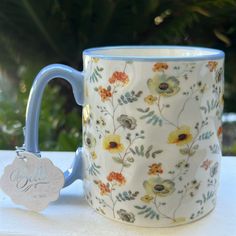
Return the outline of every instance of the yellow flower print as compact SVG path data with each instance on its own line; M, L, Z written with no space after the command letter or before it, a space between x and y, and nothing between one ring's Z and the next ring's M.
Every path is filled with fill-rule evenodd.
M92 60L95 64L96 63L99 61L99 58L94 58L96 57L92 58Z
M224 103L224 97L223 93L220 97L219 101L220 105L222 105L223 107Z
M171 144L175 144L179 146L181 146L187 144L191 142L193 138L191 133L190 131L190 127L186 126L182 126L178 128L170 133L168 137L168 143Z
M148 96L144 98L144 101L149 105L153 105L157 99L157 97L152 95L148 95Z
M141 197L141 201L146 202L144 203L149 203L153 200L153 196L147 195L143 195L145 196Z
M156 75L152 78L149 78L147 82L147 85L151 94L154 95L160 95L165 97L169 97L174 95L178 93L180 90L179 84L180 84L179 80L173 76L168 76L164 74L162 75Z
M121 144L120 140L120 136L115 134L110 134L106 136L105 137L103 140L103 148L109 152L112 153L119 153L123 151L124 150L124 146L125 145Z
M95 151L93 151L92 153L91 151L91 156L93 160L97 159L97 155Z
M154 197L157 196L161 197L165 197L171 195L175 190L175 183L172 181L167 179L163 179L159 177L153 177L146 180L143 183L143 185L146 191L147 195Z
M91 113L90 104L89 106L88 104L84 106L83 109L83 116L82 114L83 120L83 124L86 125L84 124L89 124L91 120Z

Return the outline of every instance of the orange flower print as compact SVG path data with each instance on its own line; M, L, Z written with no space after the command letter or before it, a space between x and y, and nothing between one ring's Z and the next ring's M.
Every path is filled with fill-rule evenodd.
M112 172L107 176L107 180L110 182L114 181L118 183L120 185L124 185L126 183L126 179L125 178L121 173L116 172Z
M162 174L163 173L162 164L160 163L156 164L158 163L155 163L149 166L149 170L148 174L151 175L155 175Z
M216 70L218 63L219 62L213 61L208 61L207 67L209 68L210 72L216 71Z
M222 126L220 126L217 131L217 135L219 138L222 134L223 130Z
M111 94L110 90L107 89L102 87L101 85L98 89L98 92L101 98L102 102L108 101L110 98L111 96L112 98L112 92Z
M158 71L162 71L163 73L163 71L168 69L168 64L166 63L155 63L153 66L152 70L155 72Z
M108 195L111 191L108 184L107 185L101 181L99 180L100 181L94 181L96 185L97 184L100 190L100 194L103 195Z
M115 71L109 79L109 83L112 84L116 83L117 82L122 83L120 84L125 85L129 82L129 78L128 75L124 72L119 71Z
M207 159L208 160L203 161L202 166L201 164L201 168L205 168L203 169L208 170L209 167L212 163L212 161Z

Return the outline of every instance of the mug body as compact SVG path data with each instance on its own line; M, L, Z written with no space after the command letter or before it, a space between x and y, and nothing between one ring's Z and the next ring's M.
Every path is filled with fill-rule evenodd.
M118 221L140 226L153 227L167 227L192 222L206 215L215 207L217 189L219 181L219 171L221 155L221 139L222 135L221 116L223 108L223 67L224 53L218 50L201 48L166 46L142 46L140 47L120 47L91 49L84 51L84 71L85 79L83 117L83 136L84 188L87 201L96 211L105 216Z

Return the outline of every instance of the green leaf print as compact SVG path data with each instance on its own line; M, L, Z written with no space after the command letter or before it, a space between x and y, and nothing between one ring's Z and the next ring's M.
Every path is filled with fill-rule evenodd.
M124 166L125 167L129 167L132 165L123 159L119 157L112 157L112 158L115 162Z
M207 114L214 110L218 107L219 103L217 99L213 99L211 100L207 100L206 104L205 106L201 106L200 109L206 114Z
M139 206L135 205L134 207L139 210L138 214L140 215L144 215L145 218L147 218L159 220L159 214L154 210L150 207L146 205L142 206Z
M138 91L136 94L136 92L132 90L131 92L126 92L123 96L122 94L118 100L119 105L124 105L130 103L132 103L138 100L138 98L142 95L142 91Z
M119 193L116 197L116 198L119 202L124 201L126 201L135 200L135 199L139 193L138 191L132 193L131 191L125 191L121 193Z
M94 163L92 163L90 167L88 169L89 174L93 176L98 176L96 175L100 174L99 170L97 170L101 168L101 166L97 165Z
M94 83L98 81L98 79L101 79L102 77L100 73L102 70L103 72L103 68L101 67L96 66L92 74L89 79L91 83L92 81Z
M149 157L156 158L158 154L162 153L164 151L162 150L158 150L152 151L153 147L153 145L151 145L145 150L144 146L142 145L140 146L135 146L134 148L130 148L130 152L131 151L133 155L137 155L142 157L149 158Z
M197 145L196 145L191 149L187 148L189 147L179 149L180 154L184 155L188 155L189 157L194 155L196 152L197 148L195 148L199 146Z
M209 191L205 194L206 193L202 194L202 199L197 200L196 203L199 203L200 205L204 204L215 196L215 192L213 191Z
M211 138L211 136L215 133L211 131L208 131L204 133L199 136L199 140L206 140Z
M155 125L158 124L160 126L162 126L162 119L158 116L156 115L155 111L150 111L150 108L143 109L141 108L137 108L138 111L143 113L145 114L141 116L140 119L145 120L146 120L146 123L149 124Z
M218 144L212 144L214 145L210 145L209 147L212 154L219 154L221 152L220 147Z

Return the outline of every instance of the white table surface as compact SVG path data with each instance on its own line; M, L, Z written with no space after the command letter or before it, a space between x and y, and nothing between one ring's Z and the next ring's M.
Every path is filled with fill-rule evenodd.
M22 207L13 204L9 198L0 190L0 236L9 235L40 236L94 236L132 236L152 236L156 235L175 236L236 236L236 157L222 157L221 179L220 188L218 195L218 203L214 211L204 218L196 222L186 225L169 228L147 228L131 226L116 222L106 218L98 214L87 204L83 194L82 185L81 181L77 181L67 188L62 190L60 198L55 202L50 204L49 207L40 213L36 213L30 212ZM43 156L51 159L59 167L64 170L69 166L75 153L69 152L43 152ZM4 167L12 161L15 156L15 152L11 151L0 151L0 175L2 175Z

